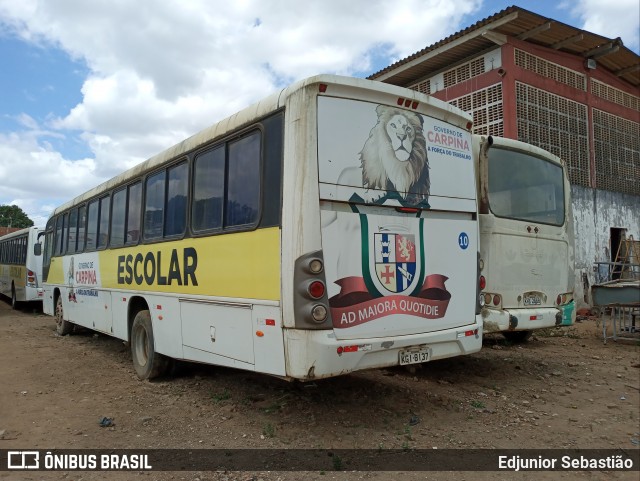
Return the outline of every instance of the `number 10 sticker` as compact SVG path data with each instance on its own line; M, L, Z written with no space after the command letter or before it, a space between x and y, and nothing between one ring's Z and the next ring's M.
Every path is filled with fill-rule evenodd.
M463 232L459 234L458 241L459 247L464 250L469 246L469 239L468 235L464 232Z

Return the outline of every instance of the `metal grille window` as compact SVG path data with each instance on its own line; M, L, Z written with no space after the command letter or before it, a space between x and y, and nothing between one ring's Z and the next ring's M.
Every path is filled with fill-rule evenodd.
M586 91L586 77L581 73L571 70L528 53L519 49L515 49L515 65L524 69L532 71L540 75L583 91Z
M593 108L594 138L596 173L596 187L600 189L615 191L631 194L640 195L640 124Z
M591 79L591 92L593 95L614 103L627 107L636 111L640 111L640 97L635 96L594 79Z
M430 80L426 80L421 82L420 82L410 87L409 88L416 91L427 94L431 94L430 85Z
M518 140L538 146L560 157L566 162L570 183L586 186L590 186L589 165L589 150L587 130L587 106L520 82L516 82L517 118Z
M480 57L471 61L449 70L443 73L444 83L444 87L446 88L465 81L476 76L483 74L485 71L485 66L484 57Z
M502 89L502 84L496 84L494 85L474 92L468 95L449 101L449 103L473 115L473 133L483 135L504 136Z

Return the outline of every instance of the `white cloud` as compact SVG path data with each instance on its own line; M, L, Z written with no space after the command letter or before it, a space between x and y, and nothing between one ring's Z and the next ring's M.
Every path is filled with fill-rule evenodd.
M44 130L26 111L18 120L23 130L0 135L0 204L19 199L31 208L40 209L35 199L46 199L46 203L63 202L296 79L323 72L346 74L371 72L373 58L387 57L390 64L456 31L462 17L480 9L480 0L413 0L402 2L372 0L308 2L247 0L228 2L161 0L132 3L128 0L58 0L54 2L42 0L0 0L0 23L27 41L49 48L56 47L85 62L90 70L82 88L82 101L61 117L51 118ZM55 149L52 141L71 142L71 138L85 141L95 158L69 159Z
M621 37L626 47L637 53L639 49L640 19L640 2L636 0L620 0L605 2L598 0L576 0L572 5L572 12L583 22L580 28L609 38Z

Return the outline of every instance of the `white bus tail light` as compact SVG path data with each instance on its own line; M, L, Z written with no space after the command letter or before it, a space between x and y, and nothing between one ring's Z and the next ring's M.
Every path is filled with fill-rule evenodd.
M500 305L501 301L501 296L497 294L493 296L493 305L497 307L498 306Z
M485 277L481 275L479 279L479 284L480 290L484 290L486 287L486 281Z
M323 322L327 317L327 310L325 306L321 305L316 305L312 310L312 315L313 319L317 322Z
M322 272L323 270L323 264L321 260L317 259L312 259L309 264L309 269L310 273L314 274L318 274Z

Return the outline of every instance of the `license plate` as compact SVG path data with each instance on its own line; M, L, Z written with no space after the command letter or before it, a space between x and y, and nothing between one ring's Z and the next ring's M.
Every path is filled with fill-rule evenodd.
M541 300L540 296L536 295L526 295L528 296L524 296L523 301L525 306L532 305L541 305Z
M416 350L400 351L399 355L400 365L404 365L415 364L429 361L430 355L430 349L426 348L422 348L424 349Z

